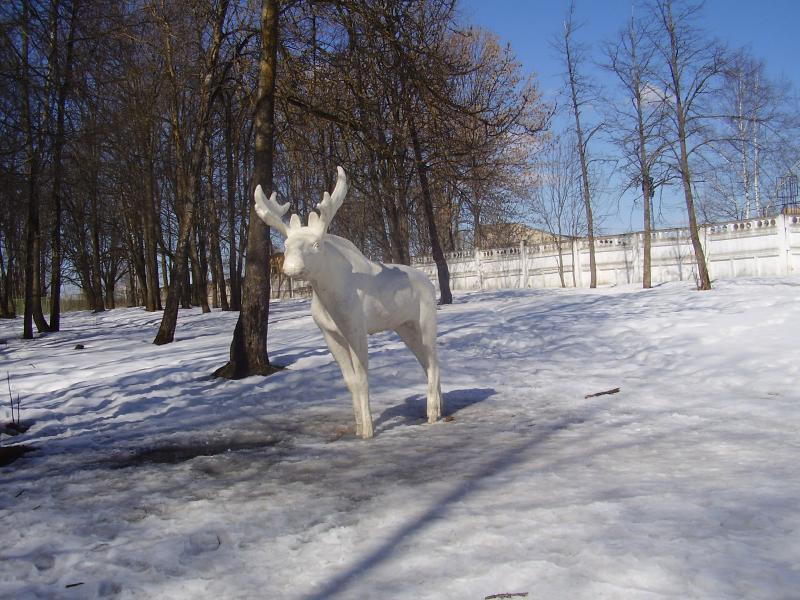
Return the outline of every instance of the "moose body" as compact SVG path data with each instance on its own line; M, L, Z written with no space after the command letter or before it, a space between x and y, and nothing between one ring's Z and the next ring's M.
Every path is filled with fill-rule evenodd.
M351 394L356 423L356 434L366 439L373 436L373 425L369 402L367 335L381 331L394 330L417 358L427 376L427 416L430 423L441 417L442 407L436 346L436 311L435 288L421 271L402 265L386 265L368 260L349 240L327 233L327 226L343 200L347 190L346 176L339 166L337 184L332 195L325 193L323 202L318 205L320 216L315 213L310 214L308 226L303 227L297 216L293 215L288 229L281 219L289 207L277 205L274 194L267 200L259 186L256 190L256 211L266 223L282 232L286 237L283 270L289 277L301 277L309 281L312 289L311 313L343 375L346 384Z

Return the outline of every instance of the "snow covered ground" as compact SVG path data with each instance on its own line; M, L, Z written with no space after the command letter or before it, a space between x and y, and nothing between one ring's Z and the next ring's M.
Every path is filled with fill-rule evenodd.
M236 314L181 312L176 343L158 348L152 344L160 315L125 308L100 315L66 314L62 332L23 343L20 321L0 323L0 375L8 374L31 430L1 444L31 444L38 449L0 470L0 598L271 599L481 599L494 594L527 594L529 599L800 598L800 278L722 281L710 292L697 292L687 283L663 285L647 292L633 287L592 290L525 290L465 294L439 312L442 373L447 419L431 426L424 422L424 374L393 334L372 337L370 375L376 438L367 442L354 438L348 393L303 300L271 307L270 359L290 368L272 377L230 382L208 376L225 361ZM619 393L585 397L619 387Z

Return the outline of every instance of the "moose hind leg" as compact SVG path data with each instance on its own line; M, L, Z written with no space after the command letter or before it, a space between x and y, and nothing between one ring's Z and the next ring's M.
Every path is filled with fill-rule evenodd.
M436 330L434 322L432 330L425 323L421 324L410 320L398 327L396 331L406 345L416 357L426 374L427 378L427 417L430 424L441 418L442 410L442 401L440 387L438 362L436 350Z

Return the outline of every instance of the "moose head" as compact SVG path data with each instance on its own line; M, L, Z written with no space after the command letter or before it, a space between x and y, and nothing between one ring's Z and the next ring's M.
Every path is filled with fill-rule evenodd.
M259 185L255 191L255 210L261 219L285 237L283 271L287 276L305 278L312 286L311 312L342 372L346 384L351 394L356 423L356 434L366 439L373 436L373 426L369 403L367 335L381 331L394 330L414 354L426 373L428 382L427 415L431 424L441 416L442 406L436 345L436 308L435 289L424 273L404 265L386 265L370 261L349 240L326 233L347 192L347 179L342 168L337 166L337 182L332 194L324 193L322 202L317 205L318 213L310 213L307 226L303 227L297 214L291 216L288 226L282 221L290 204L278 204L275 192L268 199Z
M277 201L275 191L268 199L259 184L255 191L255 209L259 217L266 223L281 233L285 238L283 269L285 275L295 278L306 278L324 269L327 262L324 257L325 235L333 218L343 202L348 189L347 179L344 171L340 165L337 169L337 181L333 193L324 192L323 199L316 207L320 214L313 212L309 215L307 226L303 226L297 213L291 216L288 226L281 220L289 208L289 203L281 205Z

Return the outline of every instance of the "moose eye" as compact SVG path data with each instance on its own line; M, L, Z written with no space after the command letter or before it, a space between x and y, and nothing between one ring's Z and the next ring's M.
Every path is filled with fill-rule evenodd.
M314 242L313 246L312 246L315 251L320 249L320 243L318 242Z

